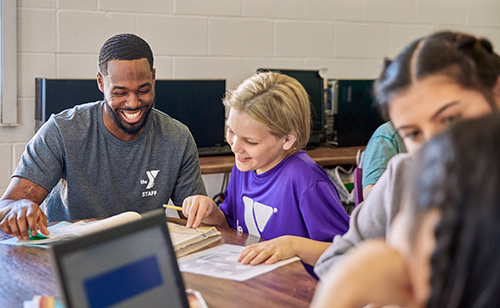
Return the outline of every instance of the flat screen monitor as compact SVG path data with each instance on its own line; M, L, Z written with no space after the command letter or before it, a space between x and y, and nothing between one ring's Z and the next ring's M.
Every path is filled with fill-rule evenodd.
M158 80L155 87L156 95L155 107L183 123L189 127L197 144L198 148L221 147L225 146L225 108L222 101L225 94L225 80Z
M225 109L222 102L225 92L225 80L156 80L155 89L156 96L155 107L188 126L200 151L206 148L222 148L230 154L230 150L225 141ZM52 115L79 104L96 101L103 99L103 93L98 89L96 79L60 79L36 78L36 108L35 117L37 129Z
M337 146L359 146L366 145L373 133L380 125L384 123L375 104L374 94L372 89L374 80L332 80L330 81L334 86L334 98L337 102L337 113L334 122L334 126L337 133Z
M40 128L43 123L49 119L52 114L56 114L64 110L80 104L97 101L103 99L103 94L98 88L96 79L59 79L35 78L35 111L36 129Z

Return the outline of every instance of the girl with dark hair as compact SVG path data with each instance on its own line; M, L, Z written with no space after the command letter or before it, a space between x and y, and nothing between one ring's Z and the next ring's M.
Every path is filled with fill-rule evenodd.
M497 79L500 74L500 57L493 52L491 43L485 39L479 39L465 34L449 32L440 32L425 38L414 41L401 52L394 61L388 62L385 69L375 83L374 89L381 112L386 118L390 118L403 139L409 151L414 152L426 140L435 134L434 130L441 129L451 122L464 118L470 118L483 113L498 109L498 102L494 98L500 94L500 86ZM480 96L490 105L476 104L474 98ZM435 97L447 101L440 104L430 100L428 96ZM455 92L455 97L451 96L451 92Z
M394 95L407 88L416 80L420 80L439 71L445 71L450 65L458 67L462 75L467 74L472 70L477 70L477 80L470 79L466 76L458 76L453 72L448 72L453 79L458 78L463 86L472 88L483 87L487 92L495 87L500 67L498 56L494 54L490 42L484 39L477 39L473 36L451 32L440 32L424 40L418 40L408 46L393 63L394 67L389 70L385 70L376 84L376 90L382 112L387 118L389 111L389 103ZM375 133L365 149L363 157L363 193L365 200L386 168L389 160L398 153L406 153L406 147L390 121L381 126ZM415 140L406 138L411 147L419 146L419 140L415 146ZM411 61L419 63L418 67L411 68ZM392 62L387 61L387 66ZM448 44L442 44L443 40Z
M388 243L381 240L367 240L348 253L336 271L332 271L318 290L313 307L328 307L335 301L335 307L358 307L371 303L382 305L397 305L413 307L498 307L500 303L500 264L497 260L500 256L500 191L498 187L500 183L500 115L496 114L461 123L434 138L419 151L412 166L413 174L409 177L405 204L390 229Z
M342 236L335 237L333 242L316 263L315 272L320 278L352 247L367 239L374 238L384 238L394 218L400 207L405 179L413 155L422 144L454 123L467 119L475 118L497 111L500 104L500 57L494 53L490 42L485 39L478 39L467 34L451 32L440 32L411 42L393 61L389 62L375 83L376 98L383 114L390 119L402 138L409 153L396 155L391 160L386 171L378 181L367 199L352 212L349 231Z

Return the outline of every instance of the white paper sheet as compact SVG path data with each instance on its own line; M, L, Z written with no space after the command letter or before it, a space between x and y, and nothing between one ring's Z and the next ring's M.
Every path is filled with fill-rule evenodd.
M301 259L296 257L280 261L271 265L260 264L258 265L244 265L236 260L245 246L232 245L228 244L224 244L183 257L178 260L179 266L181 271L220 278L239 281L243 281L268 272L273 270L283 265L296 261Z

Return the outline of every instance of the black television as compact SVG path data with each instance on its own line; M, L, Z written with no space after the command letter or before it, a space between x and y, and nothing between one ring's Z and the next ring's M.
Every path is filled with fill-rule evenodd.
M222 102L225 92L225 80L156 80L155 87L155 108L167 114L188 126L197 144L200 155L208 155L231 154L230 148L225 141L225 108ZM35 117L37 130L49 118L51 114L55 114L79 104L96 101L103 99L103 93L98 89L96 79L62 79L36 78L36 95L35 100L36 106Z
M302 84L309 96L311 105L311 130L310 139L308 145L309 148L316 147L320 145L324 138L324 127L325 123L324 108L324 81L318 70L299 70L279 69L259 68L257 72L275 71L289 76L294 78Z

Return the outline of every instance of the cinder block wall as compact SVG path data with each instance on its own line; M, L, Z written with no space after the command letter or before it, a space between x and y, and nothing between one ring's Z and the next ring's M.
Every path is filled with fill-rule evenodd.
M232 0L18 0L18 109L19 125L15 127L0 127L0 191L4 192L26 143L34 133L34 77L73 78L95 78L97 70L97 52L107 38L118 33L129 32L138 34L150 43L154 51L158 78L225 78L230 90L260 67L270 67L296 69L326 69L326 76L333 78L374 78L379 74L383 57L391 57L414 38L442 29L460 30L490 38L496 47L500 46L500 1L494 0ZM214 194L220 187L219 176L205 177L210 194Z

